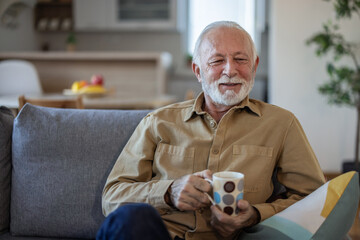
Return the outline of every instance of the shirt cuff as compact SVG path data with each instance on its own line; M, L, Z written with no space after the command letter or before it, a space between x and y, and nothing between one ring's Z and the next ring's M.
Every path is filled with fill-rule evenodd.
M164 197L168 189L173 182L175 180L159 180L159 181L153 184L151 192L149 194L149 204L158 209L172 209L172 207L167 204Z
M261 204L254 204L253 207L257 209L260 215L260 222L276 214L276 212L272 206L268 203L265 203Z

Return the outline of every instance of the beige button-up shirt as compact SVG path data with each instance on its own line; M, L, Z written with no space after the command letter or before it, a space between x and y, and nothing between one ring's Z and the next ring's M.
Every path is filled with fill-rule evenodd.
M202 209L197 211L181 211L172 208L165 203L164 196L173 180L182 176L207 169L216 172L227 170L241 172L245 174L244 198L260 211L262 221L284 209L313 191L323 184L325 180L317 160L300 124L293 114L279 107L255 100L247 98L238 106L231 108L218 123L207 113L202 110L204 98L202 93L197 99L171 105L150 113L141 121L121 153L108 178L103 193L103 211L106 216L120 206L129 202L149 203L159 211L172 236L177 236L188 239L217 239L216 235L209 223L211 213L209 208ZM275 168L278 168L278 181L286 187L288 199L279 199L271 203L266 203L273 191L272 175Z

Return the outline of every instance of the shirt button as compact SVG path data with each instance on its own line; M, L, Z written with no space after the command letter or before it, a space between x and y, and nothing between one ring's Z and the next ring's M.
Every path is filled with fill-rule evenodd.
M210 125L213 129L216 125L217 124L213 121L212 122L211 120Z
M217 149L213 149L212 153L213 151L213 154L218 154L219 152L219 150Z

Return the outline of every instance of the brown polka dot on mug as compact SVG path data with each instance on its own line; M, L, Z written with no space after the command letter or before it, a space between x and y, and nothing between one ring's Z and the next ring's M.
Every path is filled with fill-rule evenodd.
M224 190L229 193L233 192L235 188L235 183L231 181L227 181L229 182L226 182L224 186Z

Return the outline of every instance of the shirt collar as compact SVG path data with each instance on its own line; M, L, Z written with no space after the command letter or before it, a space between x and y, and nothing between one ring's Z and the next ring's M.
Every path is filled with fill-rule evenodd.
M202 106L204 101L204 94L202 91L197 97L195 100L193 105L191 109L185 114L184 121L187 121L195 115L204 115L206 112L202 110ZM262 114L258 105L247 96L239 105L233 107L232 109L243 109L247 108L252 112L259 116L261 118Z

